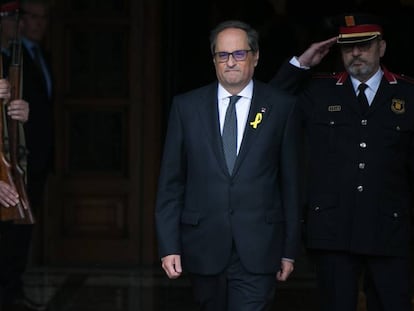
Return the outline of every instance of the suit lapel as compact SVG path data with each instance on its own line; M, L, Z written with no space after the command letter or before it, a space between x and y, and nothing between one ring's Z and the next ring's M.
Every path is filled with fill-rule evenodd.
M205 92L205 97L200 99L199 111L199 118L205 130L206 134L206 139L209 141L213 151L217 159L218 163L222 170L228 174L228 172L225 160L224 155L220 130L218 107L217 98L217 84L212 84L210 88Z
M262 90L260 84L256 82L254 88L253 95L243 137L238 155L235 164L233 175L237 174L237 172L259 133L260 133L262 128L271 112L272 104L266 95ZM225 174L229 174L226 165L222 143L218 113L217 92L217 85L213 84L210 89L206 90L204 98L199 99L201 103L198 110L200 119L206 133L206 138L210 143L219 165Z
M272 105L264 93L259 83L255 82L254 86L253 95L245 128L244 133L239 152L238 156L236 160L233 175L237 174L237 172L246 156L254 143L256 138L260 133L262 128L266 122L271 111Z

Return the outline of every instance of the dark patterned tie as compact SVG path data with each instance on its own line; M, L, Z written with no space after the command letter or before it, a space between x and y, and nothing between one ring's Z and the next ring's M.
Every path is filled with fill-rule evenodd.
M230 101L226 113L223 128L222 139L224 152L228 170L231 176L233 169L234 165L237 155L237 117L235 107L236 102L242 97L234 95L230 97Z
M368 99L367 98L365 94L365 90L368 86L364 83L362 83L358 86L359 92L357 97L360 107L361 107L361 111L364 115L365 114L369 107Z

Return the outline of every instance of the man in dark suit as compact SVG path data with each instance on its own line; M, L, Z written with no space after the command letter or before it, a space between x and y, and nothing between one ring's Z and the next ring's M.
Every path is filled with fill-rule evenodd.
M44 200L44 188L53 160L53 137L52 86L51 73L47 58L40 47L46 33L48 20L48 7L44 2L37 0L28 0L20 2L20 27L22 38L23 67L22 98L29 103L30 115L28 120L24 125L24 129L27 151L27 192L31 207L35 215L37 223L41 223L40 213ZM8 274L8 283L4 290L4 301L3 308L7 310L43 310L46 306L34 302L25 295L22 277L26 269L32 241L33 225L27 224L23 225L17 224L11 227L14 234L10 234L11 240L8 246L8 256L13 259L8 264L0 268L5 270L4 274Z
M43 204L44 189L47 177L51 170L53 161L53 98L53 83L48 54L42 48L43 41L46 34L49 16L49 9L44 1L34 0L27 0L21 2L21 27L23 51L23 98L30 103L30 117L25 127L27 147L29 151L28 158L28 190L32 205L39 206Z
M298 58L294 58L283 66L272 82L294 92L299 86L300 92L298 107L302 118L308 145L309 178L307 196L306 241L315 262L320 289L323 311L356 311L360 277L365 276L368 311L411 311L410 266L410 214L413 206L414 142L414 81L391 72L380 63L386 49L386 45L380 20L376 17L364 14L355 14L340 17L339 37L314 44ZM310 71L302 69L316 66L336 41L338 44L346 72L325 75L317 74L303 84Z
M212 55L218 81L211 84L175 97L172 105L163 155L156 209L156 223L162 266L169 278L176 278L187 271L193 286L195 299L203 311L250 311L269 310L272 302L277 280L285 281L293 270L295 258L299 245L298 170L298 124L294 112L294 100L290 97L252 78L259 58L258 33L247 24L237 21L228 21L220 24L212 31L210 39ZM230 123L228 115L233 103L230 99L235 95L240 97L234 106L237 122L233 136L227 133Z

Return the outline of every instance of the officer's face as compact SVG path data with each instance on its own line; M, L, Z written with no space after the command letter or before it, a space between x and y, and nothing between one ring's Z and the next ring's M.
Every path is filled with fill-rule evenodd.
M344 65L349 74L357 79L362 82L366 81L372 76L376 73L380 66L380 60L383 56L385 52L386 46L386 42L381 39L375 39L373 40L362 44L346 45L341 46L341 52Z

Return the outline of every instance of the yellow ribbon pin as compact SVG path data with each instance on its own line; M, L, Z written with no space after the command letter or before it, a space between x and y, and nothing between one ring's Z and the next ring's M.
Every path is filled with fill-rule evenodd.
M255 129L257 128L258 124L260 124L262 120L262 113L257 113L254 121L250 122L250 125Z

